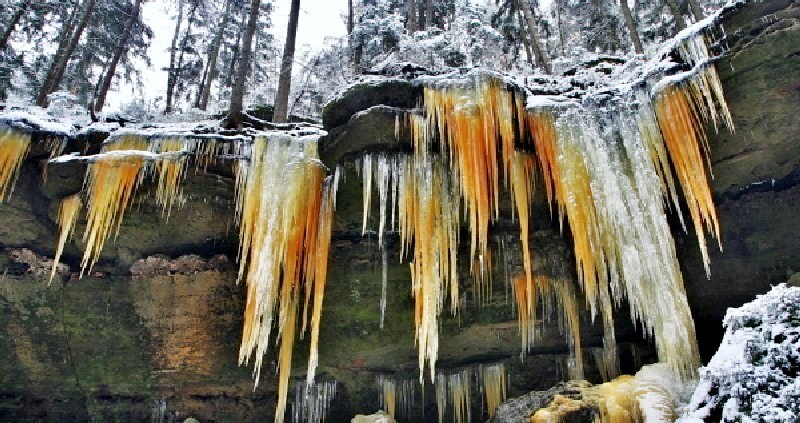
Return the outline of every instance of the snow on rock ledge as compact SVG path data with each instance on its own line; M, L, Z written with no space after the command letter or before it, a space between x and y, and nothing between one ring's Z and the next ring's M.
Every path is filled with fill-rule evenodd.
M705 421L726 421L797 422L800 418L800 346L800 288L781 285L775 287L768 293L741 307L729 309L723 322L726 332L719 349L707 366L700 370L700 381L685 415L679 422L690 423Z

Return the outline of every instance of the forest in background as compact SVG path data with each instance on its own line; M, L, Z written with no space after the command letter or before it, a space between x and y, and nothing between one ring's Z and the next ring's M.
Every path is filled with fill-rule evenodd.
M167 18L173 29L170 46L163 53L150 47L154 33L142 11L143 0L4 0L0 13L0 104L67 108L76 113L91 111L93 119L105 109L109 95L123 95L120 113L136 120L156 119L164 115L190 119L228 115L227 126L243 126L246 109L266 110L271 120L318 119L326 99L368 74L394 74L403 66L435 72L464 67L479 67L526 76L544 74L563 75L586 63L614 63L652 52L662 43L723 4L725 0L554 0L542 4L535 0L347 0L347 13L340 18L349 35L329 38L322 50L294 49L300 0L284 0L292 4L287 28L272 28L273 2L257 0L167 0ZM122 84L141 87L146 81L153 55L169 54L168 77L162 95L153 98L117 92ZM277 43L271 31L286 32L286 43Z

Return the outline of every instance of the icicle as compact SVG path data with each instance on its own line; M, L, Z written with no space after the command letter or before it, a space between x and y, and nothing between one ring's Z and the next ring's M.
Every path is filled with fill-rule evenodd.
M447 378L442 372L436 375L435 389L437 408L438 423L443 423L447 405Z
M58 216L59 232L59 237L48 284L52 282L52 280L55 275L66 241L72 236L82 202L79 194L75 194L61 200Z
M386 226L388 200L390 184L390 173L391 165L388 158L384 155L378 157L375 169L375 180L377 178L379 194L379 220L378 235L379 245L383 246L383 239Z
M506 398L506 373L504 363L498 363L479 367L479 373L482 387L486 397L486 403L488 414L490 418L494 416L496 409Z
M327 178L322 196L319 224L319 228L317 232L316 253L313 259L314 267L314 301L312 317L310 350L307 374L307 383L313 382L316 368L318 364L318 343L324 290L327 279L327 272L328 260L332 231L336 192L336 175L332 180Z
M308 385L302 381L295 384L295 398L293 405L292 421L295 423L322 423L326 421L328 411L337 391L337 385L336 381L324 381Z
M710 278L710 262L705 239L704 227L710 231L713 237L718 239L721 248L719 224L705 171L705 164L709 155L706 137L702 124L701 112L697 97L693 98L687 88L672 85L663 90L658 96L655 103L655 109L667 149L683 191L695 229L706 272Z
M25 157L30 149L31 143L31 135L10 129L6 129L0 132L0 204L13 193L13 188Z
M155 167L157 178L156 203L162 205L162 213L169 217L172 207L181 195L182 191L182 181L185 173L187 157L179 153L186 151L184 141L177 139L169 139L158 142L158 153L176 153L175 157L163 158L156 160Z
M528 307L526 314L533 315L536 301L534 287L529 240L529 219L530 213L529 206L532 200L533 192L533 183L534 161L532 155L521 153L516 153L512 159L513 165L511 168L511 185L515 206L519 216L520 232L520 238L522 246L524 268L526 280L525 289L526 306Z
M368 217L371 209L372 182L373 176L372 155L367 154L362 158L363 162L362 179L363 177L363 213L362 236L366 234Z
M308 384L312 383L317 362L317 344L332 223L334 193L330 188L336 185L331 178L324 179L325 170L317 158L315 140L295 141L289 137L276 134L270 136L270 140L259 136L253 145L249 164L241 163L237 178L237 208L240 219L240 278L246 274L248 292L239 362L246 363L255 354L254 373L256 386L258 384L263 357L269 344L272 325L276 317L280 346L278 357L278 402L276 412L276 423L282 422L286 403L293 345L300 302L300 288L307 292L303 315L308 313L310 291L315 292L311 325L311 350L309 359Z
M396 410L396 384L395 380L388 379L384 378L382 381L382 397L381 406L393 419L397 417Z
M470 379L470 375L467 369L448 375L448 389L450 390L454 413L454 419L455 423L467 423L471 422L471 411L470 396L471 390Z
M102 147L102 152L120 151L119 155L107 155L88 165L85 183L87 194L87 223L83 238L85 245L84 255L81 264L81 276L87 270L91 269L98 259L104 244L108 239L112 231L118 232L125 212L131 201L133 194L141 179L140 172L145 164L143 158L137 154L125 155L124 151L147 151L149 142L141 136L126 135L111 143L107 143Z
M478 78L473 89L425 87L423 95L424 108L426 117L421 129L411 131L417 158L430 148L431 135L437 134L442 150L451 160L465 206L471 237L470 257L483 256L488 246L488 233L489 221L497 218L499 211L499 169L502 164L507 181L514 154L515 129L513 125L516 107L520 103L515 100L515 94L501 86L495 79ZM501 157L498 161L498 151Z
M384 319L387 302L388 269L388 260L386 246L381 244L382 266L382 282L381 289L380 312L380 329L382 330L384 327Z

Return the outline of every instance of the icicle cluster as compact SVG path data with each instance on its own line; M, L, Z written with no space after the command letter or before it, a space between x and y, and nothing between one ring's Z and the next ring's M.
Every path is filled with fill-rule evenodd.
M498 406L506 400L506 373L504 363L496 363L498 364L483 365L479 367L480 377L482 381L482 390L485 395L486 401L486 407L489 417L493 417Z
M679 78L671 77L653 89L653 95L638 87L614 96L602 107L593 106L590 98L583 106L573 103L557 106L539 104L529 111L523 107L524 94L494 78L479 73L459 82L449 80L425 82L420 113L407 113L405 121L413 143L413 155L398 157L366 156L363 161L365 215L362 230L366 231L373 183L377 185L380 196L379 240L396 213L404 249L413 248L412 264L413 284L417 300L416 337L420 351L420 372L427 361L433 375L437 350L436 319L449 287L452 312L457 311L458 277L456 270L457 233L461 204L469 233L471 270L480 296L484 295L487 268L491 263L488 240L490 223L498 218L502 180L511 197L519 221L525 277L514 281L524 350L531 347L537 295L549 290L547 279L536 275L529 245L530 215L535 175L539 173L551 211L556 208L562 229L567 221L574 245L577 274L592 316L601 315L604 331L604 354L612 370L616 368L613 308L627 300L632 315L656 341L659 355L676 372L688 377L700 366L693 325L666 213L671 207L683 222L676 190L683 191L708 271L708 254L704 239L704 227L719 239L719 226L707 179L708 147L703 126L706 121L733 127L717 75L710 61L703 34L682 40L678 51L693 70ZM577 309L564 298L574 298L565 292L557 293L570 327L577 326ZM579 332L574 331L572 346L580 351Z
M82 206L82 202L79 194L75 194L61 199L58 216L59 232L59 237L49 280L51 282L57 270L60 258L67 240L71 237L74 231L74 227L78 216L78 212Z
M506 371L503 362L488 364L483 364L446 373L441 372L437 374L435 390L436 394L438 421L443 422L449 408L452 413L453 421L459 423L468 423L472 421L472 414L471 399L476 389L489 416L493 416L498 405L505 401L507 385Z
M156 182L156 202L162 206L164 213L168 216L172 207L182 199L182 184L187 164L187 155L196 155L198 165L207 163L217 155L230 152L230 145L219 145L215 140L177 139L149 139L142 135L134 133L124 133L107 141L98 155L78 157L72 155L54 158L50 162L62 162L81 159L89 162L84 184L84 190L86 194L87 224L83 237L85 245L81 266L81 274L91 269L97 261L105 243L112 235L118 233L126 210L130 205L137 188L146 177L152 175ZM238 144L232 148L238 151Z
M416 392L419 385L417 381L412 379L391 377L383 375L379 375L377 379L380 391L380 403L381 409L385 410L392 418L397 419L402 415L407 420L412 419L412 411L415 406Z
M22 165L23 161L29 150L31 145L31 135L10 129L0 130L0 203L13 192L13 187Z
M279 380L276 422L282 422L286 403L294 338L297 329L306 330L309 312L311 316L311 343L307 377L307 384L313 383L318 357L319 327L327 273L327 262L331 236L334 202L334 177L326 177L326 167L317 159L317 138L296 140L280 132L255 139L248 162L240 162L237 174L237 215L240 220L239 277L246 279L247 295L242 342L239 359L241 365L254 357L254 377L258 385L263 358L269 345L272 328L276 327L280 346L278 354L278 376Z
M292 423L322 423L326 421L328 411L333 400L336 395L337 385L336 381L319 381L309 385L305 381L301 381L295 384L295 397L292 406Z
M337 175L326 177L327 170L317 158L317 136L297 138L278 132L259 137L252 143L234 142L233 147L211 140L168 138L148 139L138 134L124 134L105 143L100 154L80 158L89 161L85 183L87 214L82 272L92 268L110 235L119 231L125 211L130 205L137 187L145 177L152 174L156 184L155 199L166 215L182 198L182 183L188 163L188 155L195 155L197 167L208 165L213 158L229 153L250 158L238 162L236 186L236 216L240 225L239 279L246 279L248 291L239 361L246 364L254 355L254 377L258 384L263 357L269 344L273 324L277 325L279 342L279 398L275 422L283 421L287 397L292 352L296 330L303 332L310 326L311 344L306 384L312 386L318 360L318 340L331 234ZM60 234L57 252L58 257L73 229L81 203L79 195L63 199L59 216ZM72 160L73 156L52 159L56 162Z
M373 172L383 176L376 178L379 182L379 192L386 192L380 196L381 217L378 234L381 244L386 225L384 216L392 216L392 227L396 215L401 241L401 256L411 256L412 292L415 299L415 337L419 352L420 379L422 378L426 360L433 380L438 349L438 320L449 292L451 312L455 313L458 306L459 290L457 270L458 234L459 225L458 200L453 181L442 162L434 157L426 155L418 157L405 156L393 157L381 156L373 157L368 155L363 159L364 197L365 205L369 204L372 190L371 183ZM365 222L369 214L365 206Z

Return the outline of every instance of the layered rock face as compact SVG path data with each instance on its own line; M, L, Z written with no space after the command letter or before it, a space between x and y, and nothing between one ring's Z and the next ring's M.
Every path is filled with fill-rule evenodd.
M0 358L0 421L163 421L193 417L203 421L263 421L274 418L274 352L265 361L261 383L254 391L250 368L237 366L246 288L236 284L237 228L234 213L234 182L228 161L187 173L182 203L167 216L152 200L154 186L143 183L114 240L108 242L91 274L78 278L85 221L79 218L73 243L67 243L57 281L46 284L58 233L56 218L60 198L80 191L86 166L76 163L45 166L47 153L34 150L24 163L12 196L0 203ZM794 0L752 3L723 18L727 51L717 66L737 132L710 132L714 195L721 223L724 252L711 248L711 278L707 280L695 240L674 224L679 257L702 355L707 360L720 343L725 309L744 303L800 270L800 247L792 230L800 221L800 146L795 142L800 126L795 110L800 98L800 11ZM386 239L387 304L381 318L383 258L375 236L361 236L362 187L353 167L346 165L347 175L339 189L320 342L320 378L339 382L327 421L348 421L352 415L371 413L381 407L379 377L417 381L418 375L409 266L399 260L400 242L393 234ZM496 265L491 299L477 305L466 268L460 316L441 319L438 368L446 373L502 360L509 379L508 397L550 388L567 377L569 348L556 318L544 325L530 354L520 361L520 342L504 267ZM395 143L395 108L414 107L421 87L399 81L386 86L357 87L329 105L325 121L330 134L320 155L328 164L347 163L348 154L367 150L408 149ZM573 264L569 246L543 206L533 212L534 255L556 255ZM617 317L622 371L635 372L640 363L653 360L653 349L625 318ZM601 370L589 351L602 345L602 328L586 314L581 315L586 377L599 382ZM426 382L423 403L418 390L415 409L403 417L408 421L436 421L435 388ZM502 220L496 226L497 244L507 245L507 261L519 267L517 228ZM305 373L307 341L298 341L294 363L298 379ZM477 397L472 401L473 421L486 416ZM95 146L98 139L71 140L77 145ZM369 226L376 228L376 212Z

